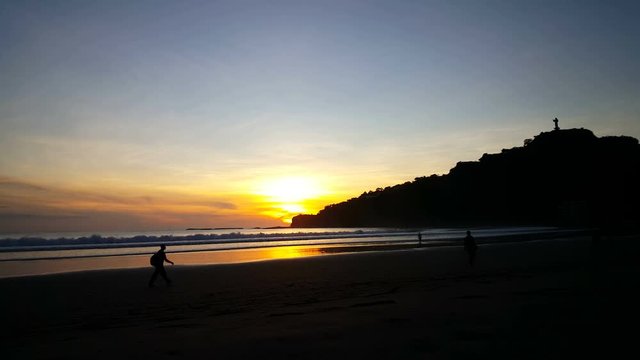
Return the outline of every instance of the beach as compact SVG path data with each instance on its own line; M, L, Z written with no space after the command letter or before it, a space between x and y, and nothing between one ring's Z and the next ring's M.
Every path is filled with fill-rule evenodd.
M421 248L205 266L166 266L173 285L167 288L160 278L155 288L146 287L152 268L91 271L0 279L3 357L10 359L105 359L117 357L166 359L183 358L418 358L441 359L488 358L531 359L573 357L600 354L611 357L631 348L638 319L640 265L637 260L638 236L605 237L598 245L585 237L480 245L474 267L468 266L462 246Z

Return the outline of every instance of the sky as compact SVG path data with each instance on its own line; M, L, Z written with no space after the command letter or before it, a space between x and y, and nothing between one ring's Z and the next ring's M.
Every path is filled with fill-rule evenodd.
M61 231L120 231L181 229L187 227L241 227L286 225L296 213L315 213L326 205L355 197L366 191L409 181L416 177L447 173L458 161L477 160L482 154L522 145L523 140L553 128L552 118L558 117L561 128L589 128L597 135L640 135L640 1L451 0L447 1L271 1L267 0L199 1L56 1L2 0L0 10L0 233L27 233Z

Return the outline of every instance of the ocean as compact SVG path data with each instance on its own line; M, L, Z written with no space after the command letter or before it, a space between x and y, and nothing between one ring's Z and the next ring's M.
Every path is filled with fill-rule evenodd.
M381 250L411 248L417 246L420 232L423 247L459 245L468 229L452 228L425 228L405 229L383 228L320 228L310 229L288 228L264 229L208 229L141 232L69 233L17 234L0 235L0 277L7 277L105 269L149 267L148 257L162 244L167 245L167 256L177 264L184 265L222 264L285 258L313 256L368 250ZM474 237L480 241L484 239L520 239L524 236L550 236L577 231L573 229L561 229L550 227L500 227L470 229Z

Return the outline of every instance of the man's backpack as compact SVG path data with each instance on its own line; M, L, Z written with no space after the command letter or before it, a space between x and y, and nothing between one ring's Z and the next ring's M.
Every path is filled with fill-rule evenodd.
M162 264L162 260L159 254L158 253L154 253L150 258L150 265L154 266L158 266Z

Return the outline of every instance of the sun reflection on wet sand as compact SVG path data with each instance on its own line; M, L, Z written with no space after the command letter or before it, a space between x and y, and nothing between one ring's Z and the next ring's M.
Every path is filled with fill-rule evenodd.
M411 248L416 245L411 242L401 244L397 243L391 244L380 243L355 245L333 244L289 246L209 251L175 252L167 252L167 257L178 265L204 265L227 264L282 259L288 259L367 251L397 250ZM0 261L0 278L7 277L38 275L69 272L111 269L142 268L150 268L149 259L152 253L144 255L128 255L46 259L34 260ZM169 269L171 265L165 264Z
M0 277L6 277L36 275L56 273L108 269L137 268L150 267L149 262L150 255L133 255L98 257L14 261L6 261L0 262ZM286 246L280 247L232 250L187 252L175 253L167 252L167 257L179 265L227 264L278 259L288 259L320 255L324 254L321 247L315 246Z
M319 246L285 246L280 247L249 249L221 251L213 251L182 253L168 254L172 259L175 258L177 263L190 265L203 264L211 264L234 263L265 260L278 259L295 258L319 255L323 254Z

